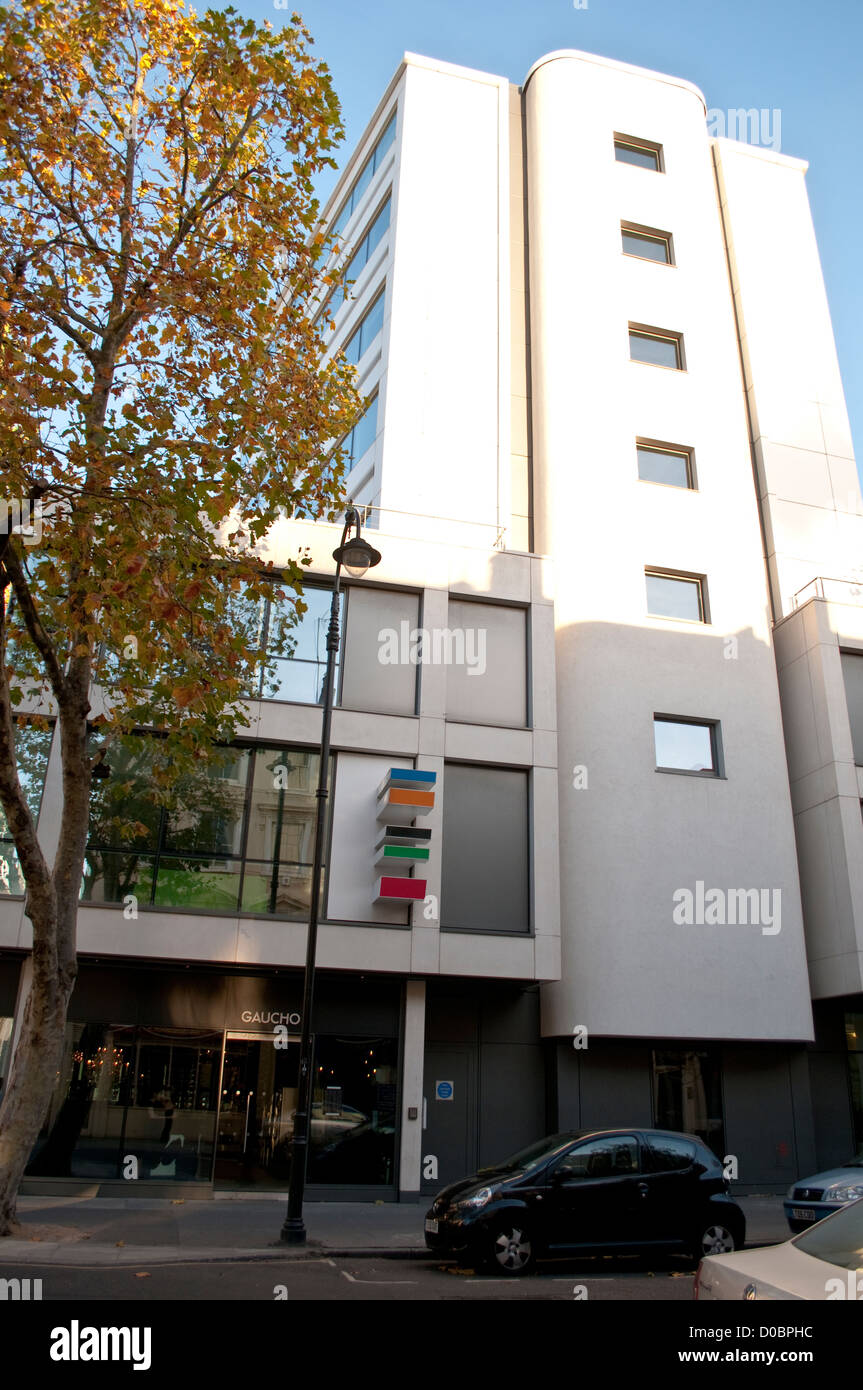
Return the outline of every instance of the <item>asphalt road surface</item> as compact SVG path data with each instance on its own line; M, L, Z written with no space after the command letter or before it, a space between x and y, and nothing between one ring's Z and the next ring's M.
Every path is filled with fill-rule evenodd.
M66 1302L71 1312L76 1300L151 1302L199 1300L268 1301L563 1301L577 1299L591 1301L692 1301L694 1273L690 1267L667 1264L651 1270L646 1262L620 1259L548 1262L535 1274L516 1280L424 1260L327 1258L289 1261L196 1262L149 1266L144 1253L139 1266L121 1269L65 1266L4 1266L0 1272L3 1278L42 1279L42 1301Z

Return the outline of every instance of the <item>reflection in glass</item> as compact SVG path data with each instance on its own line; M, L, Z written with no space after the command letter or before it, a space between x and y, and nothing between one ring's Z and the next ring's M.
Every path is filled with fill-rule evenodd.
M656 768L689 771L715 771L712 725L666 720L656 718L654 722L656 757Z
M222 1035L204 1030L132 1027L106 1023L67 1024L63 1060L47 1116L27 1172L38 1176L118 1179L133 1173L145 1180L210 1181Z
M673 368L680 368L680 346L678 338L653 335L630 331L629 335L631 360Z
M686 488L692 487L688 454L650 448L645 446L637 446L638 472L639 478L647 481Z
M721 1093L721 1074L718 1056L709 1050L690 1051L683 1049L653 1051L654 1127L698 1136L722 1159L725 1153L724 1124Z
M669 240L665 237L653 236L622 229L622 245L624 253L634 256L664 263L671 263Z
M43 730L24 719L14 718L15 750L18 778L31 815L38 821L45 776L52 738L52 729ZM0 806L0 894L23 894L26 887L5 814Z
M703 622L701 581L648 573L646 574L647 610L650 615L687 620L697 622Z
M614 146L616 160L621 162L656 171L660 169L659 155L657 150L645 147L625 143L617 140Z

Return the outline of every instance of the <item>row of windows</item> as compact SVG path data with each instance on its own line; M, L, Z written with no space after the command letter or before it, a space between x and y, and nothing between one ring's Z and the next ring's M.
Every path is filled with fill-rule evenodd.
M353 365L357 364L380 334L383 326L385 298L385 289L381 288L374 300L347 341L343 350L346 360Z
M722 776L719 722L656 716L654 720L656 770ZM647 612L654 616L700 622L709 622L705 577L646 570ZM642 480L687 488L695 487L692 449L637 442L638 474ZM683 335L644 325L629 323L630 360L678 370L685 370ZM630 223L621 222L622 249L625 254L674 266L672 233ZM664 173L663 147L656 142L615 134L614 153L618 161L655 172Z
M333 318L347 298L349 285L356 280L370 259L389 227L391 214L391 196L388 197L369 225L344 269L342 281L329 295L316 316L316 322L323 317Z
M373 179L376 172L380 169L385 155L394 142L396 129L396 117L394 113L364 164L331 226L331 231L334 237L340 236Z

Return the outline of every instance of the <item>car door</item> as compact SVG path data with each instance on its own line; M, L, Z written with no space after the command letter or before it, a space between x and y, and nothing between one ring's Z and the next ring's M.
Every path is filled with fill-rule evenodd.
M549 1249L638 1245L644 1238L643 1223L644 1188L639 1137L633 1133L613 1133L577 1142L554 1165L547 1177L547 1193L545 1205L545 1240Z
M699 1164L696 1142L681 1135L650 1133L645 1136L644 1161L644 1180L648 1189L644 1205L644 1224L647 1238L654 1244L678 1244L687 1240L691 1235L703 1204L699 1183L703 1165Z

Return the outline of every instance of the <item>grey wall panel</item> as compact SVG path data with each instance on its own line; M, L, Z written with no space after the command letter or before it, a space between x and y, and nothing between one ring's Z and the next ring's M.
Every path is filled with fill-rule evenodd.
M448 763L444 772L441 919L442 927L499 932L530 932L528 850L528 780L526 772Z
M412 647L409 636L418 626L419 595L352 585L348 592L345 632L341 702L343 708L365 711L407 715L415 714L418 666L410 658ZM375 659L375 653L380 657L399 656L397 661ZM394 641L386 641L386 634L396 634Z
M723 1087L726 1153L738 1157L738 1182L743 1186L755 1186L781 1192L800 1175L800 1162L811 1159L811 1146L804 1141L802 1153L798 1155L798 1138L788 1048L752 1045L745 1047L726 1046L723 1050Z
M567 1064L581 1069L581 1112L579 1128L619 1127L634 1125L651 1126L653 1121L650 1076L650 1051L642 1047L616 1046L590 1039L588 1049L578 1051L570 1046Z
M538 1046L494 1043L483 1043L480 1056L479 1113L480 1117L479 1162L485 1164L504 1158L540 1138L546 1133L545 1084L542 1048Z
M450 659L447 665L446 714L449 721L523 727L527 721L527 637L526 610L497 605L451 600L448 611L450 657L464 656L462 660Z

